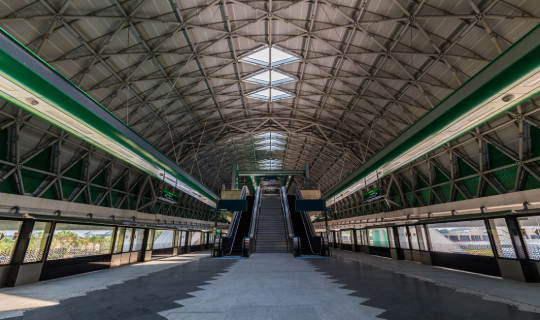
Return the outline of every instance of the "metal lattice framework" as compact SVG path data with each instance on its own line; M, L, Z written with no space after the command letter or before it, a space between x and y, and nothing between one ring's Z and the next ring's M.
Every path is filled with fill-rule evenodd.
M270 159L286 170L299 170L305 162L310 163L312 180L323 192L334 185L399 134L533 27L540 21L540 4L534 0L357 0L263 1L213 0L197 1L175 0L25 1L3 0L0 4L0 26L37 54L216 192L223 183L228 183L231 164L238 163L243 170L257 170L265 167ZM295 95L291 98L268 102L252 99L247 95L263 87L243 80L262 68L239 61L242 57L265 46L278 46L302 58L277 69L293 76L296 80L277 87ZM509 149L489 131L478 139L501 149ZM450 144L445 152L460 157L459 148ZM500 193L504 190L488 177L488 184ZM448 167L443 173L451 180L457 181ZM515 159L525 159L522 153L511 153ZM397 173L389 180L396 181L402 173ZM487 170L479 163L478 173ZM466 198L473 195L457 192ZM433 169L436 161L428 161ZM453 195L447 201L457 200Z

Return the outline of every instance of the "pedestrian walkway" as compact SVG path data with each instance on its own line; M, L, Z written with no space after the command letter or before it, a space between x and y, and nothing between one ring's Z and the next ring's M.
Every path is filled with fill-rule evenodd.
M538 288L538 284L521 284L510 281L442 269L404 261L395 261L351 252L335 251L331 259L296 259L289 254L271 253L266 254L258 253L247 259L210 259L208 251L143 263L11 289L0 289L2 313L0 317L15 320L38 319L42 320L55 319L77 320L82 319L199 319L203 320L246 319L252 320L263 319L378 319L397 320L420 319L428 320L491 319L540 320L540 313L534 311L538 297L518 301L472 289L475 285L485 292L491 284L501 292L506 288L513 293L521 286L521 296L526 296Z

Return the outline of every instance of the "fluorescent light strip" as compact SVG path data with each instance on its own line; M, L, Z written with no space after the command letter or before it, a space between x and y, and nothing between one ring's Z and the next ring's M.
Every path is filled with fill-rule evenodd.
M68 114L67 114L51 105L0 75L0 91L1 91L22 103L27 109L31 109L33 113L37 113L49 121L78 136L88 142L99 147L107 152L112 154L121 159L159 178L164 179L170 185L212 206L215 206L215 202L202 195L177 179L151 164L128 149L112 140Z
M373 183L377 180L376 172L380 172L379 177L384 176L415 160L419 157L437 148L464 133L486 122L495 115L500 113L514 105L519 101L529 98L540 92L540 68L537 69L525 76L502 92L494 94L493 99L489 100L464 116L450 124L445 128L436 134L417 145L403 155L395 159L388 164L369 174L366 178L362 179L336 196L327 200L327 205L331 205L341 200L351 194Z

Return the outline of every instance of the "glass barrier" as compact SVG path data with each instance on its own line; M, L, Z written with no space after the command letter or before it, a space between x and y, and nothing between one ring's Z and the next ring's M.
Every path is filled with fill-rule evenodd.
M520 226L521 232L526 245L526 248L530 259L536 260L540 260L540 216L530 216L528 217L518 217L517 219Z
M206 244L207 242L207 233L202 233L201 236L202 240L202 244Z
M133 241L132 252L141 251L142 247L142 243L144 238L144 229L138 228L136 230L135 228L135 233L133 237Z
M110 254L112 245L112 236L114 231L114 227L108 226L88 225L61 223L57 223L54 229L54 232L47 258L49 260L63 259L87 256Z
M491 219L489 220L494 242L496 247L497 255L502 258L510 258L517 259L516 255L509 231L506 222L505 218L498 218L496 219Z
M431 242L431 250L437 252L489 256L493 256L493 251L489 239L484 221L480 220L467 221L440 223L427 225L429 235Z
M357 244L360 245L364 245L363 240L362 233L361 231L363 230L356 230Z
M407 227L403 226L402 227L398 227L398 233L400 244L400 248L403 249L410 249L408 237Z
M171 248L173 247L174 235L174 230L156 230L154 238L154 249L158 249Z
M426 231L424 225L417 225L416 227L417 233L419 236L419 238L420 250L427 251L429 251L429 247L427 239Z
M415 226L408 226L408 229L410 237L411 248L414 250L420 250L418 239L417 231Z
M369 244L370 246L383 247L389 247L388 239L387 230L386 228L380 228L378 229L368 229L367 231L369 234Z
M362 232L363 230L363 236L365 245L368 246L369 244L369 233L367 229L363 229Z
M22 223L21 221L9 220L0 220L0 265L10 264L17 240L19 236Z
M132 238L133 228L126 228L124 235L122 250L123 253L129 252L131 247L131 242Z
M394 234L392 226L387 228L388 239L389 247L391 248L395 248L394 238Z
M201 232L191 232L192 236L191 237L191 246L199 245L200 243Z
M341 243L346 244L351 244L352 242L351 235L351 231L349 230L345 231L341 231Z
M154 235L156 230L154 229L150 229L147 243L146 250L153 250L154 239Z
M179 232L180 231L174 231L173 247L176 246L178 246Z
M185 240L186 236L186 232L184 231L181 232L181 237L179 246L185 246L186 244Z
M125 227L118 227L116 233L116 237L114 246L113 253L117 254L122 252L122 248L126 229Z
M50 222L35 222L34 228L33 228L28 247L24 258L23 263L38 262L43 260L44 253L47 241L49 237L52 223Z

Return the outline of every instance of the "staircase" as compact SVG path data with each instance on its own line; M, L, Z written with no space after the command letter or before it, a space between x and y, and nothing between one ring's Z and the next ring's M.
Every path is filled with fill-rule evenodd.
M282 209L280 197L272 196L262 196L260 209L257 235L256 252L259 253L287 253L287 245L285 225Z

